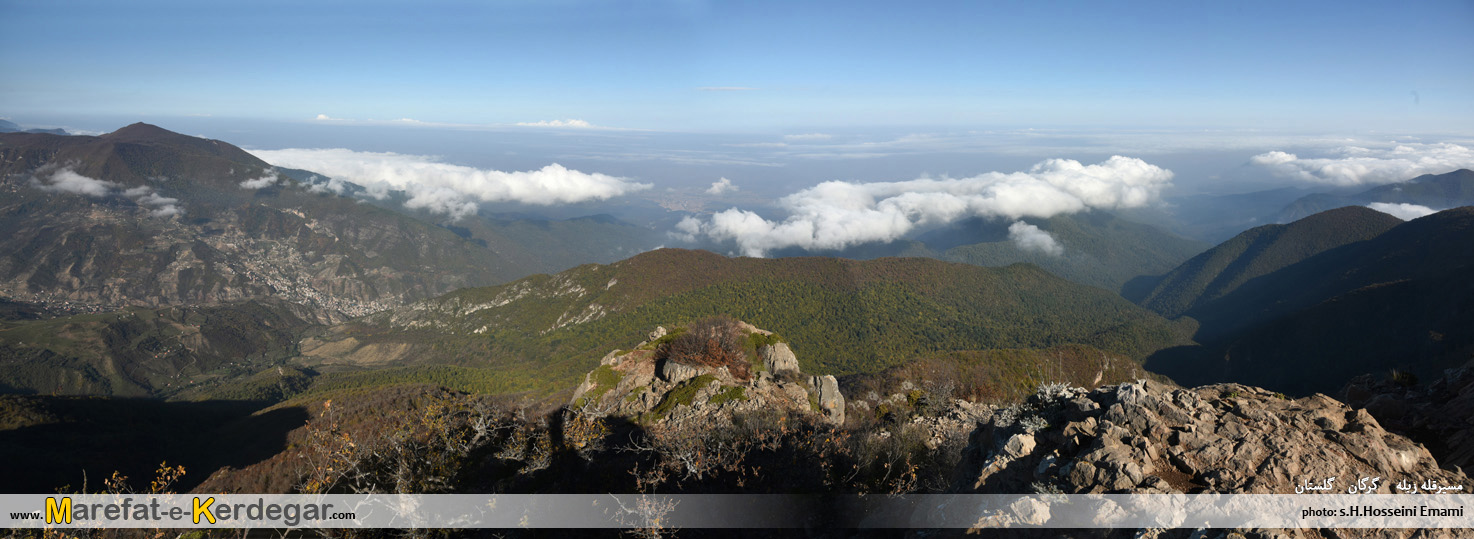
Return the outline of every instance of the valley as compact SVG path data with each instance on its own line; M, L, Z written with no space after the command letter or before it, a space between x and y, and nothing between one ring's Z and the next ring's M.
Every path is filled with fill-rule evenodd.
M1283 492L1300 472L1271 464L1292 457L1317 471L1350 466L1365 474L1415 474L1462 482L1464 428L1442 417L1460 417L1474 352L1474 259L1474 211L1462 206L1407 220L1358 203L1244 231L1213 247L1100 209L1034 221L1059 252L1027 248L1005 222L973 218L898 241L831 252L780 250L765 259L649 245L660 235L605 214L559 220L500 215L452 221L350 188L332 194L311 171L277 169L227 144L137 124L101 137L0 133L7 168L0 220L8 231L0 274L0 456L46 463L4 484L9 491L108 486L186 466L169 484L181 490L235 492L545 492L549 491L967 493L1018 492ZM1302 445L1244 434L1271 423L1298 425ZM1463 172L1414 180L1441 194L1474 178ZM1209 448L1248 445L1270 460L1249 462ZM1312 424L1365 438L1312 434ZM1357 453L1357 460L1314 460L1327 453ZM330 470L313 463L330 456L347 466Z

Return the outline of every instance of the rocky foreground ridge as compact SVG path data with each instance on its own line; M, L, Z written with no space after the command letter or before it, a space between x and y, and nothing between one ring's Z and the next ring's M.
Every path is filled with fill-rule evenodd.
M875 421L854 405L845 416L845 399L831 377L802 374L789 347L776 341L754 347L761 361L746 378L725 368L685 364L667 358L671 336L659 328L632 351L611 351L578 387L570 405L586 413L628 418L663 432L710 432L754 410L777 409L808 414L846 432L851 451L820 448L786 466L847 468L846 464L823 463L827 455L864 455L869 447L887 447L896 462L927 462L910 470L918 479L893 492L1114 494L1299 494L1307 486L1332 485L1332 493L1407 494L1398 485L1440 485L1466 494L1474 486L1459 466L1440 462L1427 446L1384 427L1372 413L1322 394L1298 398L1236 383L1187 388L1146 380L1089 389L1048 383L1021 404L1002 406L955 400L906 417ZM1140 537L1461 537L1462 530L1177 530L1099 530L1081 536ZM1407 420L1444 434L1462 416L1449 411L1466 403L1474 374L1451 371L1449 378L1430 387L1423 403L1412 398L1425 393L1409 390L1400 397ZM799 468L763 468L778 477L801 475ZM742 332L760 341L771 334L743 323ZM844 492L846 484L824 484L824 490ZM865 474L865 460L860 457L856 473ZM1464 453L1439 450L1455 460ZM1441 424L1431 417L1439 412L1446 416Z
M1474 361L1461 367L1447 370L1442 377L1424 386L1406 372L1390 377L1363 375L1355 378L1342 390L1343 400L1353 407L1364 408L1388 429L1426 442L1443 465L1466 468L1474 464Z
M1330 493L1404 494L1399 484L1436 485L1467 493L1474 485L1461 469L1438 459L1446 454L1386 428L1372 413L1321 394L1296 398L1236 383L1187 388L1152 380L1085 388L1046 383L1022 403L999 405L927 395L924 384L901 396L929 405L895 408L882 415L844 397L839 379L804 373L792 349L777 336L740 321L703 320L668 332L659 327L633 349L612 351L581 381L568 405L540 417L490 398L421 385L340 394L307 410L314 418L285 437L295 448L239 470L221 469L200 488L210 491L268 492L314 485L321 491L399 492L413 484L427 492L563 492L895 494L1170 494L1298 494L1305 486L1331 485ZM1463 530L1411 529L1381 530L1101 530L1070 530L1069 537L1314 538L1468 536ZM815 514L813 536L848 535L845 529L830 528L833 515ZM300 476L321 455L334 455L348 464ZM1012 530L1020 537L1056 537L1060 529ZM1025 524L1048 521L1047 509L1018 514ZM1464 378L1433 384L1441 392Z
M763 408L816 412L832 425L875 431L871 437L920 427L929 450L947 451L937 440L966 439L952 491L988 493L1051 492L1076 493L1237 493L1291 494L1299 487L1333 478L1342 489L1364 477L1381 477L1372 493L1391 494L1400 480L1465 486L1469 479L1457 465L1438 462L1427 446L1384 428L1373 413L1319 393L1300 399L1237 383L1188 388L1147 380L1088 389L1048 383L1023 403L1011 406L984 405L957 400L896 422L875 424L857 416L846 424L846 402L832 376L804 375L788 345L777 341L755 347L761 362L746 379L722 367L687 365L664 356L670 335L660 327L632 351L611 351L575 391L571 407L601 414L660 421L675 425ZM1409 420L1437 426L1431 416L1441 412L1449 424L1468 414L1454 414L1474 393L1474 368L1456 371L1426 392L1461 396L1426 397L1422 405L1405 396L1399 401ZM740 322L743 333L761 338L771 333ZM1461 450L1443 454L1457 460ZM1380 396L1377 405L1392 408Z
M1436 485L1455 488L1454 493L1467 493L1472 484L1459 466L1439 463L1424 445L1384 429L1366 409L1354 408L1320 393L1295 400L1260 388L1231 383L1185 389L1146 380L1088 390L1060 385L1046 386L1022 405L989 409L970 435L952 490L964 493L1168 494L1185 493L1262 494L1298 494L1306 487L1332 486L1330 493L1405 494L1397 485ZM1465 537L1466 530L1278 530L1144 530L1134 537ZM1031 515L1041 523L1049 518L1047 513Z
M1315 486L1332 477L1340 493L1363 477L1381 477L1377 488L1368 493L1393 494L1398 480L1435 481L1444 485L1468 485L1468 477L1456 467L1442 468L1426 447L1403 436L1386 431L1366 409L1355 409L1320 393L1296 400L1258 388L1236 384L1222 384L1186 389L1149 381L1085 390L1080 388L1046 387L1023 405L995 410L974 430L956 489L969 492L1160 493L1226 493L1291 494L1307 482Z

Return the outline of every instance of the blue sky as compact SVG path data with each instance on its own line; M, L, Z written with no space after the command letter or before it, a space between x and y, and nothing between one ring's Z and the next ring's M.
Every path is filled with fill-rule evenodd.
M43 121L48 117L209 117L304 122L320 114L355 121L411 119L427 122L493 124L578 119L598 126L688 132L802 133L806 130L918 126L1227 129L1305 132L1469 133L1474 103L1474 2L1242 2L934 2L413 2L2 2L0 6L0 116Z

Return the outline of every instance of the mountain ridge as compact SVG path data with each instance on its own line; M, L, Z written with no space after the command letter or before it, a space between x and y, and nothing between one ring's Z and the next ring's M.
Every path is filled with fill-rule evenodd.
M23 301L89 303L105 308L224 302L270 296L320 306L333 318L359 314L469 286L494 284L568 263L558 257L560 238L599 237L597 227L634 228L601 218L544 226L538 248L509 239L518 222L471 231L451 230L406 210L361 203L359 199L309 190L309 171L280 170L229 143L180 134L147 123L135 123L101 136L60 136L19 133L0 133L0 188L11 195L0 206L0 224L17 233L0 240L0 252L13 253L0 259L0 293Z
M1404 182L1381 185L1351 195L1321 194L1307 195L1289 204L1274 217L1279 222L1290 222L1320 212L1342 206L1363 206L1373 203L1400 203L1420 205L1438 210L1474 204L1474 170L1461 169L1446 173L1421 175Z
M1466 246L1474 244L1474 207L1460 207L1405 222L1371 238L1331 248L1242 283L1240 287L1188 313L1201 324L1194 338L1201 344L1165 350L1148 359L1147 367L1188 384L1230 380L1295 393L1336 391L1353 376L1395 369L1431 379L1444 369L1463 363L1474 351L1474 341L1465 328L1474 323L1474 257Z
M1170 318L1191 313L1195 308L1231 292L1248 281L1332 248L1374 237L1402 223L1398 218L1366 208L1353 206L1326 211L1286 225L1265 225L1248 230L1194 257L1160 278L1154 286L1139 297L1127 297Z

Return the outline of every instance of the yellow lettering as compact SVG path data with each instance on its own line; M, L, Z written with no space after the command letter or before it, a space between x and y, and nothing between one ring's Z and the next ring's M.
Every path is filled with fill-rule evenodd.
M55 497L48 497L46 500L45 521L50 524L63 523L72 524L72 513L71 515L72 503L70 497L63 497L59 503Z
M202 515L206 518L210 524L216 524L216 518L210 511L209 506L215 502L213 497L208 498L202 505L200 498L196 497L193 500L193 523L198 524Z

